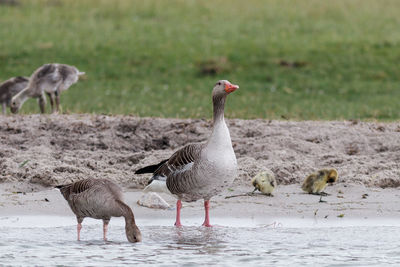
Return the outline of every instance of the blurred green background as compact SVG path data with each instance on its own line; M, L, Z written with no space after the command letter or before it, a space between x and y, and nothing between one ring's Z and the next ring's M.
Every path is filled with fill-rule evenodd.
M23 1L0 0L0 81L19 75L29 75L42 64L53 62L73 65L88 75L61 95L61 101L64 113L81 113L130 114L142 116L177 117L211 117L211 90L217 80L226 78L241 88L229 97L226 112L227 117L305 120L359 119L398 120L400 115L400 0L308 1L280 0L272 1L253 0L241 1L189 1L77 0L45 0ZM22 108L21 113L35 113L39 111L35 100L29 100Z

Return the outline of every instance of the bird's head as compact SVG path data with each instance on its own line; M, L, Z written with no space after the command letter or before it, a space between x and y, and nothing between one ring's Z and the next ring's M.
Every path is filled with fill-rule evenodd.
M272 174L267 171L263 171L259 173L254 177L251 179L252 184L255 188L256 189L261 191L261 188L265 186L269 186L276 187L275 178L274 180L273 174Z
M323 169L318 171L318 177L323 180L327 183L328 183L332 184L337 181L338 175L337 171L334 169Z
M141 242L142 240L142 236L140 231L138 227L134 224L129 227L126 227L126 234L128 241L132 243Z
M219 80L215 85L213 89L213 96L220 96L227 95L233 92L239 88L239 86L237 85L235 85L226 80Z
M260 187L258 183L257 177L253 177L251 181L251 182L253 186L253 188L254 186L256 190L260 190Z
M10 108L11 112L14 114L18 113L19 110L21 105L21 101L18 98L14 97L11 99Z
M338 175L337 170L333 169L330 169L328 173L328 174L327 178L328 176L327 182L332 184L333 183L337 181L338 177Z

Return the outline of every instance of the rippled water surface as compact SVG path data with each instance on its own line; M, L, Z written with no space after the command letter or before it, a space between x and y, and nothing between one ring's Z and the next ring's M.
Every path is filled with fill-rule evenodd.
M81 234L82 241L76 241L76 227L73 220L52 220L48 218L35 219L24 218L21 225L21 218L0 217L0 266L16 265L37 266L109 266L128 265L185 266L208 265L223 266L288 265L314 265L327 266L400 264L399 226L379 226L375 225L365 226L293 227L280 223L272 225L253 225L246 227L220 226L209 228L190 226L177 229L172 226L141 226L143 242L135 244L128 243L124 234L123 221L113 219L110 224L108 242L102 241L102 226L100 221L84 221L84 227ZM29 227L30 220L34 226Z

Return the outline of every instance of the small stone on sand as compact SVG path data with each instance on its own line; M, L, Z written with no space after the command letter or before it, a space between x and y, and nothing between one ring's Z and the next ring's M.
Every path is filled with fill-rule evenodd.
M167 209L171 206L162 198L157 193L151 192L143 194L137 202L137 204L145 207L157 209Z

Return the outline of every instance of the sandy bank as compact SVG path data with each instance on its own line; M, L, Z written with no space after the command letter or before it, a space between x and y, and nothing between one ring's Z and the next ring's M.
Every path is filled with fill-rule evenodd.
M209 120L191 119L184 120L180 119L141 118L126 116L81 115L32 115L28 116L0 116L0 182L25 182L38 185L51 186L90 177L109 178L128 188L142 188L149 177L145 175L135 175L133 171L144 165L156 162L169 156L176 149L188 143L207 140L212 125ZM396 187L400 185L400 123L369 123L348 121L336 122L299 122L233 119L227 121L231 133L234 149L238 159L240 175L233 186L246 185L251 177L263 168L269 168L276 174L279 185L300 183L308 173L322 167L333 167L339 170L339 183L358 184L375 187Z

